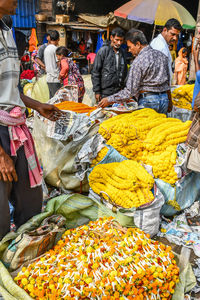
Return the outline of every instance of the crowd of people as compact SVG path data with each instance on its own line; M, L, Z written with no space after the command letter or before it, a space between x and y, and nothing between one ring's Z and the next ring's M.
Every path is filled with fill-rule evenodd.
M113 31L111 35L111 41L110 45L100 49L95 60L92 72L92 77L93 87L99 107L105 107L111 104L129 100L135 98L140 106L152 108L161 113L166 113L171 110L172 106L171 94L170 90L172 79L172 59L169 46L177 42L182 27L178 20L174 19L169 19L165 25L162 32L148 45L147 39L142 31L133 28L125 35L120 31ZM129 51L133 55L134 59L129 71L127 81L126 78L126 62L120 47L124 40L124 35ZM112 62L110 52L114 58ZM109 68L109 61L111 66Z
M52 98L62 85L64 86L69 85L76 85L78 88L78 101L82 102L85 90L84 86L84 82L79 70L72 58L69 57L70 52L65 46L58 47L59 41L59 34L57 30L52 30L47 33L46 39L47 37L47 42L40 46L39 49L32 53L32 59L33 65L35 72L39 75L44 75L46 72L46 80L48 85L50 98Z

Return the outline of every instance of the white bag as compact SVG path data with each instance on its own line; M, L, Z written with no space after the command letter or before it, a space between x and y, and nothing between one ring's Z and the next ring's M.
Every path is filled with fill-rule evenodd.
M154 185L154 193L155 197L154 201L149 204L143 205L142 207L135 209L126 209L118 207L107 201L92 191L92 189L90 188L88 197L97 200L105 205L106 207L114 212L118 211L126 216L131 217L133 217L134 221L133 223L139 228L145 232L145 233L150 234L151 237L155 235L159 232L160 218L160 211L164 203L164 197L163 195L157 187L158 186Z
M194 149L188 149L187 154L187 160L186 165L187 169L197 172L200 172L200 154L198 150L198 148Z
M162 207L164 204L164 196L156 186L155 191L155 198L154 200L149 206L136 209L135 213L134 214L134 221L135 225L146 233L150 234L151 237L155 235L159 232L160 220L160 211Z

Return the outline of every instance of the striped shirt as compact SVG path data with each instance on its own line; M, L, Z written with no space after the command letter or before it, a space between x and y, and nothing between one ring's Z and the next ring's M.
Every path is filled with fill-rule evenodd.
M168 67L168 59L164 54L159 51L153 49L149 46L145 46L140 52L133 62L130 69L126 85L124 89L113 95L107 97L109 103L116 102L122 102L130 99L133 97L139 98L140 91L155 92L164 92L169 90L169 85L170 79Z
M20 63L16 46L15 42L13 38L12 32L0 19L0 110L9 110L16 106L25 107L25 106L20 97L18 88L20 69Z

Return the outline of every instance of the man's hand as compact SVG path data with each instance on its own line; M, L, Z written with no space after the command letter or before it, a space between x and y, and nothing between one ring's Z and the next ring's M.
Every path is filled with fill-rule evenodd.
M166 112L170 113L172 111L173 107L173 105L172 100L169 100L168 109L168 111Z
M62 113L56 106L48 104L44 104L40 103L37 108L36 110L44 117L52 121L56 121L57 120L61 117Z
M167 92L169 101L168 108L168 113L170 113L172 111L173 105L171 93L171 90L168 90Z
M198 61L199 56L199 52L200 48L199 47L199 43L197 43L197 44L193 51L194 59L197 59Z
M26 107L30 108L37 111L38 112L44 117L52 121L56 121L57 120L61 117L62 113L56 106L48 104L40 103L40 102L29 97L21 93L20 96Z
M18 180L16 172L13 161L10 157L11 156L7 155L3 150L1 151L0 152L0 181L2 181L2 180L6 182L12 182L13 180L16 181Z
M109 105L108 98L103 98L98 105L99 109L100 107L103 108L104 108L108 106Z
M101 94L95 94L95 98L98 104L100 102L101 98Z

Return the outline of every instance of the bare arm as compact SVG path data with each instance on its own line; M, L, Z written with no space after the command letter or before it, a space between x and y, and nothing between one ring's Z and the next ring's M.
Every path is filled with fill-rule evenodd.
M45 70L45 64L39 59L41 58L36 57L36 59L35 60L40 67Z
M40 102L33 99L21 93L20 95L23 102L24 102L25 106L37 111L38 112L43 116L48 119L52 121L56 121L62 114L61 112L56 106L44 103L40 103Z
M199 59L199 44L197 44L197 45L193 51L195 66L195 72L196 72L200 70Z

